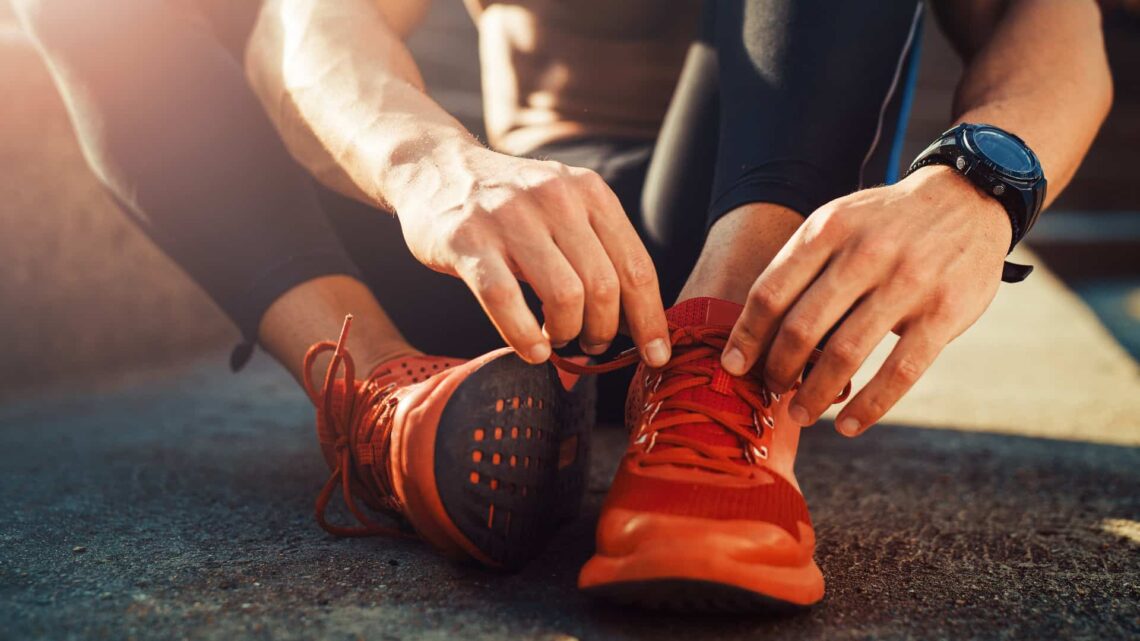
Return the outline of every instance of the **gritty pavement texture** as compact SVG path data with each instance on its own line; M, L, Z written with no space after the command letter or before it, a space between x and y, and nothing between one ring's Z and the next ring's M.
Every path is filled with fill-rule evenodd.
M894 426L880 426L859 440L842 439L824 423L805 433L798 469L817 525L819 561L828 579L828 595L820 606L798 615L686 617L597 605L575 591L576 572L592 551L592 527L625 437L614 425L597 427L593 477L584 515L565 529L545 554L517 575L500 575L442 560L422 543L384 539L342 540L325 535L312 520L312 501L327 472L316 448L308 402L281 370L262 357L238 377L223 373L224 353L197 365L116 391L34 399L0 407L0 637L7 639L357 639L748 639L1134 639L1140 636L1140 450L1133 447Z

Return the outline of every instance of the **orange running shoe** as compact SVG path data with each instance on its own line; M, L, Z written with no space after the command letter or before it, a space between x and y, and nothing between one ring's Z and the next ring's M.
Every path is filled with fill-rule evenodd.
M317 409L317 431L322 451L332 471L316 502L316 520L328 532L342 536L391 535L420 537L453 558L471 558L493 568L516 569L537 554L561 522L575 518L584 488L594 397L593 383L556 371L551 365L531 366L505 347L469 361L432 356L411 356L381 364L363 380L356 380L352 358L344 347L352 316L347 317L338 342L321 342L310 347L303 364L307 373L320 353L333 352L322 388L306 378L306 388ZM358 526L337 526L326 520L326 508L338 486ZM356 500L396 521L395 527L379 524Z
M813 558L815 538L808 511L793 471L800 427L786 415L790 393L781 397L766 391L758 372L738 379L720 369L720 355L742 306L706 297L682 302L667 311L674 348L672 361L658 370L640 364L629 390L626 418L632 438L602 509L596 537L596 553L581 570L578 587L589 593L621 602L680 609L745 610L784 604L807 605L820 601L824 592L823 577ZM638 360L634 353L602 366L585 367L559 361L559 366L581 374L607 370Z

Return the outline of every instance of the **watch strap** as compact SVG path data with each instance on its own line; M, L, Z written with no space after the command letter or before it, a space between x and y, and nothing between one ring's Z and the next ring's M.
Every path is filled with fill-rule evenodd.
M956 164L956 159L960 157L957 140L957 132L967 125L958 125L945 132L919 155L905 172L904 177L923 167L934 165L946 165L961 173L981 188L975 181L963 172L964 168ZM1002 194L988 194L1000 202L1006 212L1012 231L1009 253L1028 231L1029 224L1023 228L1021 221L1012 209L1032 208L1034 204L1017 202L1012 199L1020 197L1010 190L1004 190ZM1001 280L1008 283L1016 283L1025 280L1034 269L1033 266L1004 261ZM1029 215L1030 220L1036 216Z
M1029 274L1033 272L1034 267L1030 265L1025 265L1004 261L1001 280L1007 283L1017 283L1026 279Z

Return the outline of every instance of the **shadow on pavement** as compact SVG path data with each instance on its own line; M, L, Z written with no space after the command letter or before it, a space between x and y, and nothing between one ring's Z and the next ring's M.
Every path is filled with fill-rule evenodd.
M382 539L338 540L325 535L311 519L312 501L326 473L316 449L306 401L284 374L263 360L235 379L213 361L174 377L99 395L49 399L0 407L0 620L0 637L25 639L74 637L195 638L586 638L780 639L933 638L1123 638L1140 633L1140 552L1135 541L1104 529L1105 519L1140 520L1140 449L897 426L880 426L861 439L847 441L824 424L805 432L798 469L817 525L820 563L829 581L825 603L801 614L761 616L682 616L626 610L590 602L574 590L576 572L592 551L592 525L625 435L615 426L598 427L591 491L582 518L570 525L540 559L515 576L498 575L441 560L422 544Z

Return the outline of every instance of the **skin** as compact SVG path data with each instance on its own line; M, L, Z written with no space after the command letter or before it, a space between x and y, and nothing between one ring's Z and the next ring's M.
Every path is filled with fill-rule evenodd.
M600 353L613 337L623 316L647 363L658 366L670 357L654 267L609 188L590 170L512 156L547 142L571 136L619 133L605 108L646 97L630 111L660 121L660 92L652 83L627 96L629 78L679 73L680 57L670 57L684 31L660 26L640 51L639 20L654 13L652 5L603 3L567 12L564 4L541 0L511 4L469 2L480 32L491 150L479 143L425 93L421 77L402 40L422 17L425 3L414 0L267 1L246 52L249 78L294 156L324 183L399 216L409 249L423 264L464 279L509 344L532 363L544 361L554 347L578 337L588 353ZM765 377L774 391L788 390L827 331L839 324L791 411L801 424L814 422L882 337L892 329L903 337L882 368L842 411L836 426L847 435L858 434L879 419L913 384L947 343L971 325L992 301L1012 231L1002 207L948 168L926 168L893 186L865 190L830 202L804 221L791 210L764 203L744 205L716 223L681 298L709 295L746 303L721 361L730 373L743 374L762 358ZM967 63L952 109L957 122L989 122L1021 136L1038 154L1055 197L1076 170L1112 100L1096 3L1081 0L935 2L940 21ZM263 338L291 359L296 346L331 336L326 318L308 324L313 334L291 330L309 301L338 300L312 313L338 315L348 296L375 306L378 352L399 351L402 340L359 284L306 283L283 297L294 302L272 307L263 322ZM522 303L518 279L531 283L543 302L544 328ZM622 55L585 57L575 53L605 44L627 48ZM657 129L647 120L623 132L636 138ZM639 62L637 69L611 68L620 58Z
M728 372L741 375L762 358L765 380L777 392L789 389L828 330L837 327L823 350L823 357L796 396L790 415L802 425L814 423L887 332L893 329L901 338L879 371L838 415L837 430L854 437L881 418L919 379L945 345L972 325L993 300L1012 231L1002 207L948 167L922 169L896 185L860 191L824 205L796 230L747 291L745 311L734 328L721 362ZM955 15L972 37L957 41L968 62L953 105L956 122L988 122L1021 136L1040 158L1053 199L1068 183L1111 105L1111 84L1100 31L1100 16L1096 3L1065 0L1025 0L991 11L993 3L980 3L962 14L949 2L939 6L940 15Z
M425 93L419 71L401 40L423 14L423 4L407 2L373 4L366 1L272 0L264 6L246 54L250 79L293 154L323 182L366 202L397 212L408 248L425 266L464 279L508 344L530 363L545 362L552 349L578 337L587 353L602 353L613 339L622 317L646 362L662 366L671 356L655 267L615 196L595 172L554 162L519 158L484 147ZM543 303L544 326L525 306L519 279L531 285Z
M321 341L335 339L338 335L346 314L354 315L353 328L346 347L352 355L359 376L364 377L379 365L392 359L421 354L408 343L380 306L367 286L355 278L340 274L313 279L300 284L281 295L264 313L259 328L259 341L263 348L285 367L298 382L302 383L306 374L313 376L313 380L320 381L331 359L331 353L319 357L313 364L313 371L306 373L302 368L304 356L310 346Z

